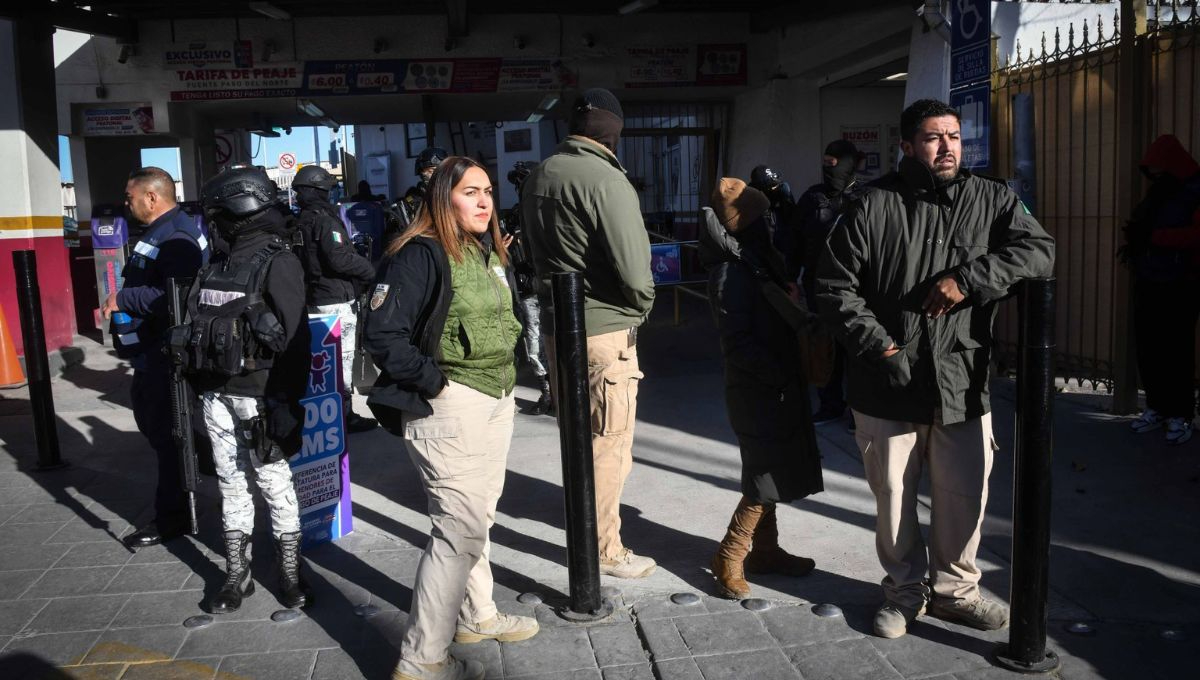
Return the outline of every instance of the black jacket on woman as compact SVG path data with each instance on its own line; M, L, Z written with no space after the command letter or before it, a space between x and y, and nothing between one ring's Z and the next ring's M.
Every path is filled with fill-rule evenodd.
M700 258L709 271L708 296L719 332L724 366L727 413L738 439L742 462L742 494L759 503L789 502L823 490L820 456L812 422L808 385L798 360L796 335L766 299L761 287L764 280L774 280L782 286L784 274L777 254L771 251L765 225L760 219L737 238L728 233L708 208L700 232Z

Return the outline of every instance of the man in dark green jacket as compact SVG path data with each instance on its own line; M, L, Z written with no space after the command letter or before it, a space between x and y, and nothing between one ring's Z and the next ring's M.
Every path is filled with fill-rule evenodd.
M901 120L903 158L898 171L877 180L851 211L850 219L832 232L818 268L817 293L819 311L847 350L848 398L857 422L856 439L862 451L867 479L877 500L876 546L886 576L883 580L886 601L874 617L875 634L889 638L900 637L927 606L932 615L982 629L1000 629L1008 624L1007 606L981 597L976 559L994 449L988 392L989 365L995 304L1021 279L1052 275L1055 244L1006 184L960 170L961 151L959 113L940 101L920 99L904 111ZM917 489L924 465L930 469L932 504L929 551L925 547L917 519Z
M570 136L558 146L554 154L533 170L521 189L521 214L538 278L543 330L553 335L553 311L549 295L550 276L556 272L584 272L585 311L600 567L602 573L623 578L648 577L657 564L651 558L634 554L621 542L619 508L622 488L632 466L632 446L638 385L641 378L636 351L636 330L648 316L655 296L650 264L650 247L640 210L640 202L614 152L623 124L623 111L612 93L599 88L586 91L575 103L569 124ZM555 364L552 336L545 339L552 375Z

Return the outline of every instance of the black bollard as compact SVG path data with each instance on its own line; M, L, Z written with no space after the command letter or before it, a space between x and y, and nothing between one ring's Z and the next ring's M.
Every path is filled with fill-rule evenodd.
M996 659L1002 667L1022 673L1048 673L1058 669L1060 661L1056 653L1047 649L1047 609L1053 439L1053 400L1055 391L1054 352L1056 345L1055 312L1055 278L1024 280L1019 295L1019 335L1015 440L1014 485L1010 628L1009 642L996 649Z
M564 485L570 603L568 608L559 612L560 616L571 621L593 621L612 614L612 604L603 601L600 591L599 559L587 363L587 339L584 321L583 275L577 271L552 275L552 290L555 326L554 331L558 413Z
M34 470L43 471L59 469L68 466L61 458L45 338L35 253L31 250L13 251L13 260L30 400L33 415L35 435L38 451L38 462Z

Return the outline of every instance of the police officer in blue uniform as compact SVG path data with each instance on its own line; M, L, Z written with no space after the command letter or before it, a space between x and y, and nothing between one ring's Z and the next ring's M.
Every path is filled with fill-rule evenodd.
M191 279L208 260L210 247L193 218L180 210L175 201L175 184L168 172L156 167L144 167L132 173L126 185L125 201L131 217L147 226L125 267L122 289L109 295L102 307L103 316L112 321L112 332L118 357L129 359L134 370L131 394L136 424L158 455L158 478L155 499L155 520L124 538L125 545L132 548L148 547L184 534L189 528L186 499L182 484L179 454L172 433L169 362L164 352L165 333L170 324L166 283L168 278Z

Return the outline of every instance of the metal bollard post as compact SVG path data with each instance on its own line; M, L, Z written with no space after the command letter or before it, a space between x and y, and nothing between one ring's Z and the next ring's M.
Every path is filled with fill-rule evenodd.
M31 250L13 251L13 260L30 398L36 441L38 449L38 462L34 470L45 471L65 468L68 464L61 459L45 338L36 262L36 253Z
M612 614L612 605L601 598L593 454L592 450L587 362L587 340L584 322L583 275L577 271L552 275L552 291L555 323L554 334L557 381L558 414L564 485L570 605L558 613L563 619L580 622L601 619Z
M1060 662L1056 653L1046 648L1047 626L1048 565L1049 561L1053 427L1055 323L1055 278L1025 280L1021 287L1019 299L1020 317L1016 407L1012 563L1010 594L1011 605L1009 642L998 647L995 654L998 664L1010 670L1025 673L1048 673L1058 669Z

